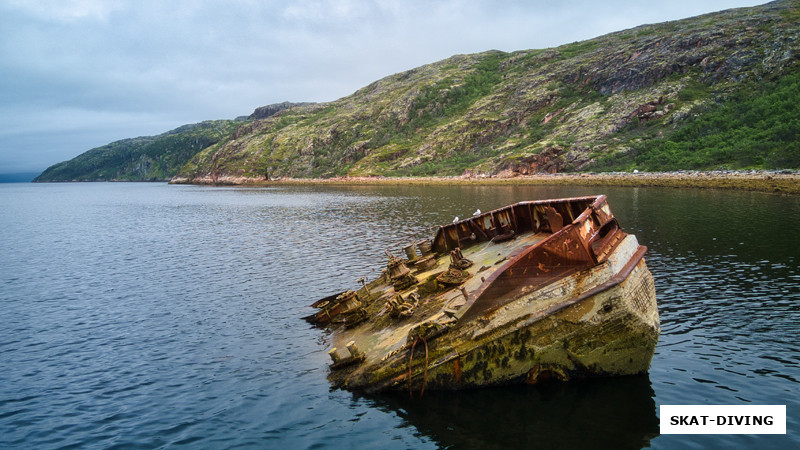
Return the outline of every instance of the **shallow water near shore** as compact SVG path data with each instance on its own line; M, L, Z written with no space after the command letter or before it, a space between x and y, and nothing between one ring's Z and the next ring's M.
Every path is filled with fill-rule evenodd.
M0 184L0 247L4 250L0 266L0 448L156 448L443 448L677 448L788 448L800 446L800 202L798 198L751 192L678 189L544 186L288 186L276 188L218 188L139 183ZM432 226L518 201L605 193L622 227L650 249L645 259L655 278L663 331L649 375L536 386L517 386L461 392L426 392L422 399L411 399L404 393L368 397L328 388L327 333L301 320L315 299L356 286L361 276L377 276L384 262L383 250L428 234ZM734 436L659 435L658 406L662 404L787 404L787 435Z

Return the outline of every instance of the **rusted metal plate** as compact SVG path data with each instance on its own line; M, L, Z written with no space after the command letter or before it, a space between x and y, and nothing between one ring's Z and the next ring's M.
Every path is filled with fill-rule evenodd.
M368 391L407 388L412 380L419 392L428 384L433 388L450 389L539 380L558 373L557 379L569 379L575 376L640 373L648 367L657 341L659 326L652 279L641 258L646 248L638 246L636 239L621 230L603 195L588 197L522 202L480 214L440 227L431 241L416 241L403 247L407 260L391 256L380 277L363 285L356 295L352 290L316 301L317 313L307 317L313 323L335 327L331 337L334 347L347 345L352 355L347 358L332 352L333 369L329 377L337 386ZM594 349L616 341L607 361L599 354L583 355L565 353L568 339L577 339L570 347ZM413 354L414 345L422 341L430 357ZM642 337L642 342L625 334L628 329ZM628 361L621 367L614 366L620 357Z

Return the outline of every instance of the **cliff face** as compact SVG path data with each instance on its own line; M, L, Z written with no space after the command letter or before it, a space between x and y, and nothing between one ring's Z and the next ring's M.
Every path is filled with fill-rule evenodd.
M689 19L640 27L552 49L460 55L379 80L342 99L329 103L294 107L240 127L231 139L201 151L183 168L175 181L214 182L227 177L293 176L306 177L390 175L450 175L482 173L506 175L586 170L630 153L649 139L662 139L741 89L796 73L800 51L800 1L779 1L759 7L725 11Z

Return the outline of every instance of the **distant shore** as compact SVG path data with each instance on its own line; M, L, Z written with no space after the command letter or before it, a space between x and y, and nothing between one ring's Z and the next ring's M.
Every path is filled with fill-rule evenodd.
M405 185L410 184L451 185L477 184L482 185L572 185L595 186L665 187L707 189L730 189L800 195L800 172L787 170L775 171L726 171L641 172L637 173L616 172L608 173L569 173L524 175L515 177L467 176L443 177L345 177L306 179L298 178L282 178L270 180L241 177L225 177L192 179L175 179L171 183L180 184L184 183L210 185L233 186L326 185Z

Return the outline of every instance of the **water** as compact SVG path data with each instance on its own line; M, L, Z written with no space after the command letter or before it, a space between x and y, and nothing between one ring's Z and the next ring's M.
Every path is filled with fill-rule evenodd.
M520 448L624 448L727 447L791 448L800 446L800 200L761 193L661 189L603 188L622 226L651 248L646 259L655 278L663 330L649 376L449 393L427 392L421 401L402 395L361 396L329 388L326 378L328 334L301 321L312 301L342 289L356 287L356 280L384 262L383 249L440 223L521 200L595 194L598 187L338 187L259 189L105 183L97 184L0 184L0 309L0 448L175 448ZM787 436L659 436L659 404L787 404Z

